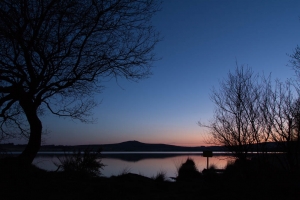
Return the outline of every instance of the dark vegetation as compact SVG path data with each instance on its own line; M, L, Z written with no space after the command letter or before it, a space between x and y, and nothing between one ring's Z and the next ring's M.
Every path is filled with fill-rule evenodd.
M300 67L299 63L300 59L300 48L296 48L295 54L291 56L292 60L291 62L296 74L296 79L292 79L285 82L278 81L272 81L270 77L264 77L254 73L250 67L237 66L234 72L229 72L227 78L221 81L218 90L214 89L211 95L211 99L215 105L214 118L207 124L199 123L200 126L208 128L209 132L209 143L226 147L228 151L232 152L234 156L240 160L247 160L252 152L256 152L263 158L270 150L270 144L274 145L271 147L279 152L283 152L278 161L285 170L293 171L300 169L300 96L299 89L300 77L299 75Z
M151 73L152 64L156 59L153 51L155 46L160 40L159 34L152 25L151 18L160 8L160 2L153 0L142 1L138 0L54 0L50 1L38 0L2 0L0 6L0 61L0 140L13 137L24 137L28 139L28 143L18 158L19 164L30 165L41 147L42 133L46 132L41 120L41 116L49 113L62 117L68 117L85 122L93 122L91 110L100 103L95 101L93 95L103 91L103 81L121 77L130 80L137 81L148 77Z
M0 173L1 199L59 199L217 199L298 199L300 186L300 175L297 171L292 173L286 171L280 170L269 163L261 164L255 159L245 161L237 160L231 163L222 171L218 170L213 166L200 172L192 159L187 159L178 169L178 175L175 181L170 181L163 171L157 173L157 175L151 178L146 177L126 171L120 175L114 176L108 178L99 176L91 176L87 173L83 174L79 171L71 171L65 166L62 171L48 172L40 169L32 165L26 168L1 160L0 165ZM63 162L62 165L68 166L69 162ZM78 153L71 155L77 159ZM89 165L86 170L88 172Z
M161 182L167 181L168 177L166 177L166 172L162 171L160 171L156 174L157 175L151 178L156 181Z
M201 175L202 174L198 171L194 162L192 159L188 158L185 162L186 163L182 163L178 170L178 176L176 177L176 181L193 181L199 179Z
M121 77L136 81L148 77L151 73L152 62L156 60L153 53L153 49L160 39L157 32L151 24L151 18L160 8L160 4L154 0L141 1L137 0L117 0L113 1L101 0L86 1L82 0L56 0L52 1L36 0L8 1L2 0L0 4L0 59L0 139L23 136L28 138L28 143L19 157L11 157L1 146L0 175L0 199L151 199L299 199L300 192L300 99L299 95L300 71L300 47L297 47L291 57L291 64L296 73L296 80L284 82L277 81L274 85L270 78L258 79L258 75L254 74L250 68L237 67L234 73L228 72L228 79L220 82L220 90L213 90L212 100L216 105L215 116L209 125L199 124L210 129L211 143L224 146L236 156L237 160L230 164L223 170L217 170L214 166L199 172L193 160L189 159L178 168L178 175L173 183L168 180L163 171L151 178L125 172L120 175L107 178L99 176L104 165L99 158L100 153L87 150L82 153L78 151L61 159L56 172L47 172L36 167L31 164L41 146L43 127L40 119L43 114L51 113L58 116L89 122L90 110L98 104L93 99L93 94L102 92L101 80ZM276 149L284 152L280 154L269 154L267 146L271 142L276 145ZM254 157L249 154L254 151L260 152ZM156 151L161 151L160 146L156 146ZM134 149L142 144L135 143ZM149 150L150 146L143 146Z
M75 176L79 174L83 176L90 177L94 177L102 175L100 170L105 166L101 161L101 149L97 149L99 150L95 152L88 149L86 149L82 152L81 150L75 151L71 154L65 153L64 157L57 157L60 163L53 163L58 167L56 171L62 170L63 171L71 175L75 175Z

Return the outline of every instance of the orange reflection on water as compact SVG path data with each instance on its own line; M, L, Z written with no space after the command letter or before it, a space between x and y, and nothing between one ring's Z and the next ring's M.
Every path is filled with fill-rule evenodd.
M155 176L157 173L162 172L166 173L166 177L177 177L177 172L181 164L185 162L187 158L193 159L196 165L197 169L201 172L206 168L207 162L207 158L200 155L178 155L178 156L163 158L149 158L140 160L135 162L131 162L123 160L112 158L108 158L101 160L108 166L104 168L103 173L105 176L109 177L113 175L118 175L124 172L129 172L139 174L144 176L151 177ZM214 165L218 169L224 169L226 166L228 161L233 159L232 157L224 156L217 156L209 158L209 166Z
M106 165L101 172L103 176L109 177L115 175L119 175L123 173L129 173L127 172L138 174L149 177L153 177L160 172L164 172L168 178L171 177L176 177L178 169L182 163L183 163L189 158L193 159L197 168L201 172L206 168L207 162L207 158L202 156L202 154L182 155L176 155L171 153L160 157L163 154L158 153L157 155L151 153L152 157L148 156L144 157L142 153L137 154L131 153L123 153L121 154L115 153L113 157L104 154L105 158L102 158L102 162ZM64 154L55 156L53 155L40 155L34 160L34 164L41 168L45 169L49 171L53 171L57 169L53 162L59 163L57 156L62 156ZM234 159L231 156L217 155L216 156L209 158L209 166L214 165L214 167L218 169L224 169L229 161Z

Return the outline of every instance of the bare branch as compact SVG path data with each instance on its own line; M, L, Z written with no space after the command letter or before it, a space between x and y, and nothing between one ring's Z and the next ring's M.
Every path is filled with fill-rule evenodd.
M146 78L151 74L152 64L156 59L153 53L154 47L160 40L159 33L152 27L151 18L160 8L160 3L155 0L55 0L51 1L37 0L10 1L3 0L0 4L0 93L0 106L2 117L11 116L9 121L15 123L17 129L22 130L22 118L26 117L30 126L30 133L29 144L33 144L31 149L25 152L38 151L42 125L37 114L41 105L53 114L87 122L90 115L90 110L96 105L91 96L102 91L101 80L105 78L123 77L135 81ZM24 111L18 115L10 115L10 110L14 104ZM5 118L3 126L8 122Z

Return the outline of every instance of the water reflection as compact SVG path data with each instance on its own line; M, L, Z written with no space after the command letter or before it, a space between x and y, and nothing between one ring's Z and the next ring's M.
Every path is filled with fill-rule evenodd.
M102 162L106 165L102 171L103 176L109 177L113 175L118 175L124 172L129 172L143 175L149 177L155 176L157 173L162 171L165 172L167 177L177 177L177 170L182 163L186 161L187 158L192 158L194 161L199 171L202 171L206 166L207 159L198 153L162 153L158 152L146 153L120 153L104 153L103 155ZM59 163L58 157L65 156L62 154L41 154L36 157L33 163L39 167L45 169L49 171L53 171L57 169L54 163ZM209 158L209 164L214 166L219 169L221 169L225 167L228 161L234 159L228 155L216 155L216 156Z

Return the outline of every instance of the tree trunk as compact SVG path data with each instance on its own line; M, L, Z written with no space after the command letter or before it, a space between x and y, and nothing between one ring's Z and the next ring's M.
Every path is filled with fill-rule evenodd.
M19 157L21 164L25 165L29 165L32 163L40 148L41 144L42 124L37 114L37 109L39 104L34 103L30 98L22 98L24 99L20 100L20 104L26 115L28 122L30 126L30 134L28 143L26 147Z

